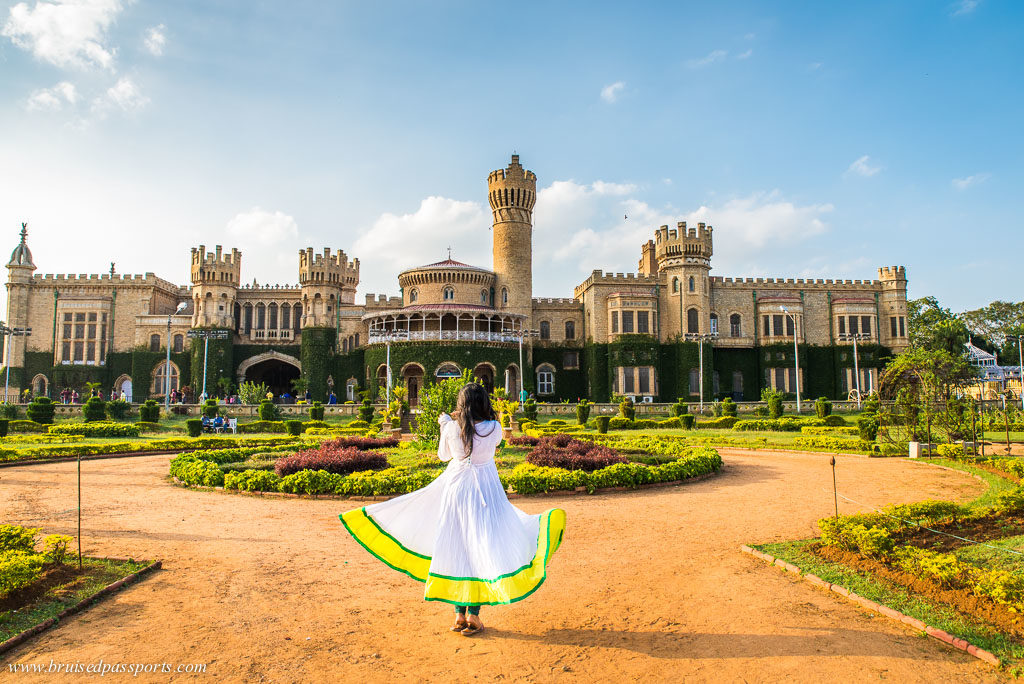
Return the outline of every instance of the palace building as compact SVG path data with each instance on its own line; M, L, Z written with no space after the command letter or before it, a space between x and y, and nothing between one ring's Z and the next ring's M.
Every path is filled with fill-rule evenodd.
M488 200L492 211L493 258L490 269L447 259L398 273L399 296L369 295L357 303L360 262L341 251L304 249L298 252L298 284L265 286L243 281L241 251L199 246L191 250L191 283L182 286L148 273L141 275L103 274L37 274L25 228L8 264L7 328L31 328L31 335L5 337L4 364L9 365L11 394L26 389L53 397L65 387L81 389L86 382L99 382L105 390L125 391L136 401L164 395L166 376L172 389L189 385L198 395L203 377L204 341L189 337L190 330L227 330L227 339L208 341L207 391L213 395L230 383L265 382L278 394L291 390L291 381L303 376L316 400L334 391L343 403L366 389L375 397L386 383L388 357L393 383L406 387L414 404L425 384L469 370L488 387L503 386L515 395L522 387L542 400L608 399L613 394L631 395L642 401L715 399L758 400L764 387L795 391L794 340L799 347L801 395L845 398L852 388L872 389L887 358L907 346L905 268L881 267L875 280L729 278L711 275L714 230L704 223L657 227L641 249L637 273L592 272L567 298L534 298L532 278L532 233L538 178L513 155L510 163L487 177Z

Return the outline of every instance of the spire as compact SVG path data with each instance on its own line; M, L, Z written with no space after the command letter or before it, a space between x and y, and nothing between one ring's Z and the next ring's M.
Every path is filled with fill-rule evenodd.
M12 253L11 258L7 267L28 267L34 270L35 266L32 260L32 256L27 244L27 222L21 222L20 243Z

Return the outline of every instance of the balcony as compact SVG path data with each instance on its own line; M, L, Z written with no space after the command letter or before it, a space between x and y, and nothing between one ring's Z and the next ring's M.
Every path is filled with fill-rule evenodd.
M393 342L442 341L466 341L514 344L518 342L518 336L511 331L507 332L470 331L462 330L427 330L413 331L399 330L384 332L372 329L369 334L368 344L374 344L385 343L389 339Z
M248 334L250 341L258 343L292 342L295 338L293 330L265 330L251 329Z

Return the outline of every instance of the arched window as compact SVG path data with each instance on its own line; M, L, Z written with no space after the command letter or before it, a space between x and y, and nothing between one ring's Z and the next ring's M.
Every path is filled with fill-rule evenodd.
M252 328L253 322L253 309L252 305L247 303L244 308L244 328L245 334L248 334Z
M692 275L691 277L690 275L688 283L688 288L689 292L695 292L695 279Z
M161 339L159 334L152 334L150 338L150 352L156 352L160 350Z
M280 309L281 323L280 328L287 331L291 326L291 307L287 304L283 304Z
M695 334L699 333L699 316L697 308L690 308L687 312L687 332L690 333Z
M455 291L453 287L448 286L443 289L443 300L448 301L454 300Z
M540 335L540 339L545 340L550 340L550 322L546 321L541 321L539 325Z
M275 331L278 327L278 308L276 303L271 303L268 307L268 328Z
M743 391L743 376L742 372L737 370L733 372L732 379L732 392L735 394L742 395Z
M173 338L173 351L176 353L181 353L183 350L183 344L184 336L180 334L176 334Z
M356 333L354 337L354 347L358 347L360 343L360 337L359 333Z
M241 306L236 302L233 306L233 314L235 331L238 332L240 331L242 323L241 314Z
M486 305L488 301L488 294L487 290L482 290L480 296L480 302L482 305Z
M265 329L266 317L266 311L264 303L258 303L256 306L256 329L261 330Z
M730 315L730 337L742 337L741 322L741 318L740 314L735 313Z
M349 350L349 343L347 338L344 338L342 342L342 349L343 353L347 353Z
M680 288L679 279L677 276L672 279L672 290L671 288L672 293L678 293Z
M541 364L537 370L537 391L538 395L551 395L555 393L554 368L549 364Z
M508 289L504 287L503 286L501 293L502 302L503 306L508 304Z
M565 339L570 340L575 340L575 324L573 320L569 320L565 322Z
M415 303L418 299L418 290L414 288L410 291L409 298L410 303Z
M173 362L168 366L165 360L158 365L154 371L154 394L163 395L167 392L165 382L169 379L169 386L171 390L176 390L179 386L179 377L178 368Z
M38 374L33 378L31 384L34 397L48 396L48 382L46 376L41 374Z
M712 334L718 334L718 318L717 314L713 313L710 316L710 328L709 332Z
M461 372L457 366L453 363L443 363L435 370L435 376L440 379L459 377L461 376Z

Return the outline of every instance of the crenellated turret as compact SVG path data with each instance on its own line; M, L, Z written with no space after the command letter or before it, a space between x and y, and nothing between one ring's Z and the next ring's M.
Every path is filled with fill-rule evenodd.
M336 324L339 304L354 304L356 288L359 282L359 259L349 261L344 251L340 250L334 255L330 248L324 248L322 254L316 254L312 247L299 251L299 277L302 290L302 327L332 327Z
M655 231L654 254L657 272L660 276L665 287L665 309L662 329L667 336L677 334L683 337L713 333L711 318L711 288L709 276L713 251L713 227L699 222L696 228L690 227L683 220L673 229L663 225Z
M207 252L204 244L191 250L191 268L192 296L194 304L192 327L217 327L234 329L236 325L234 314L236 295L240 280L241 251L233 247L229 254L224 253L221 245L216 245L214 252Z
M537 176L520 165L519 155L513 155L507 168L494 171L488 175L488 197L493 216L493 268L496 278L496 308L525 316L528 321L532 313L532 211L536 201Z

